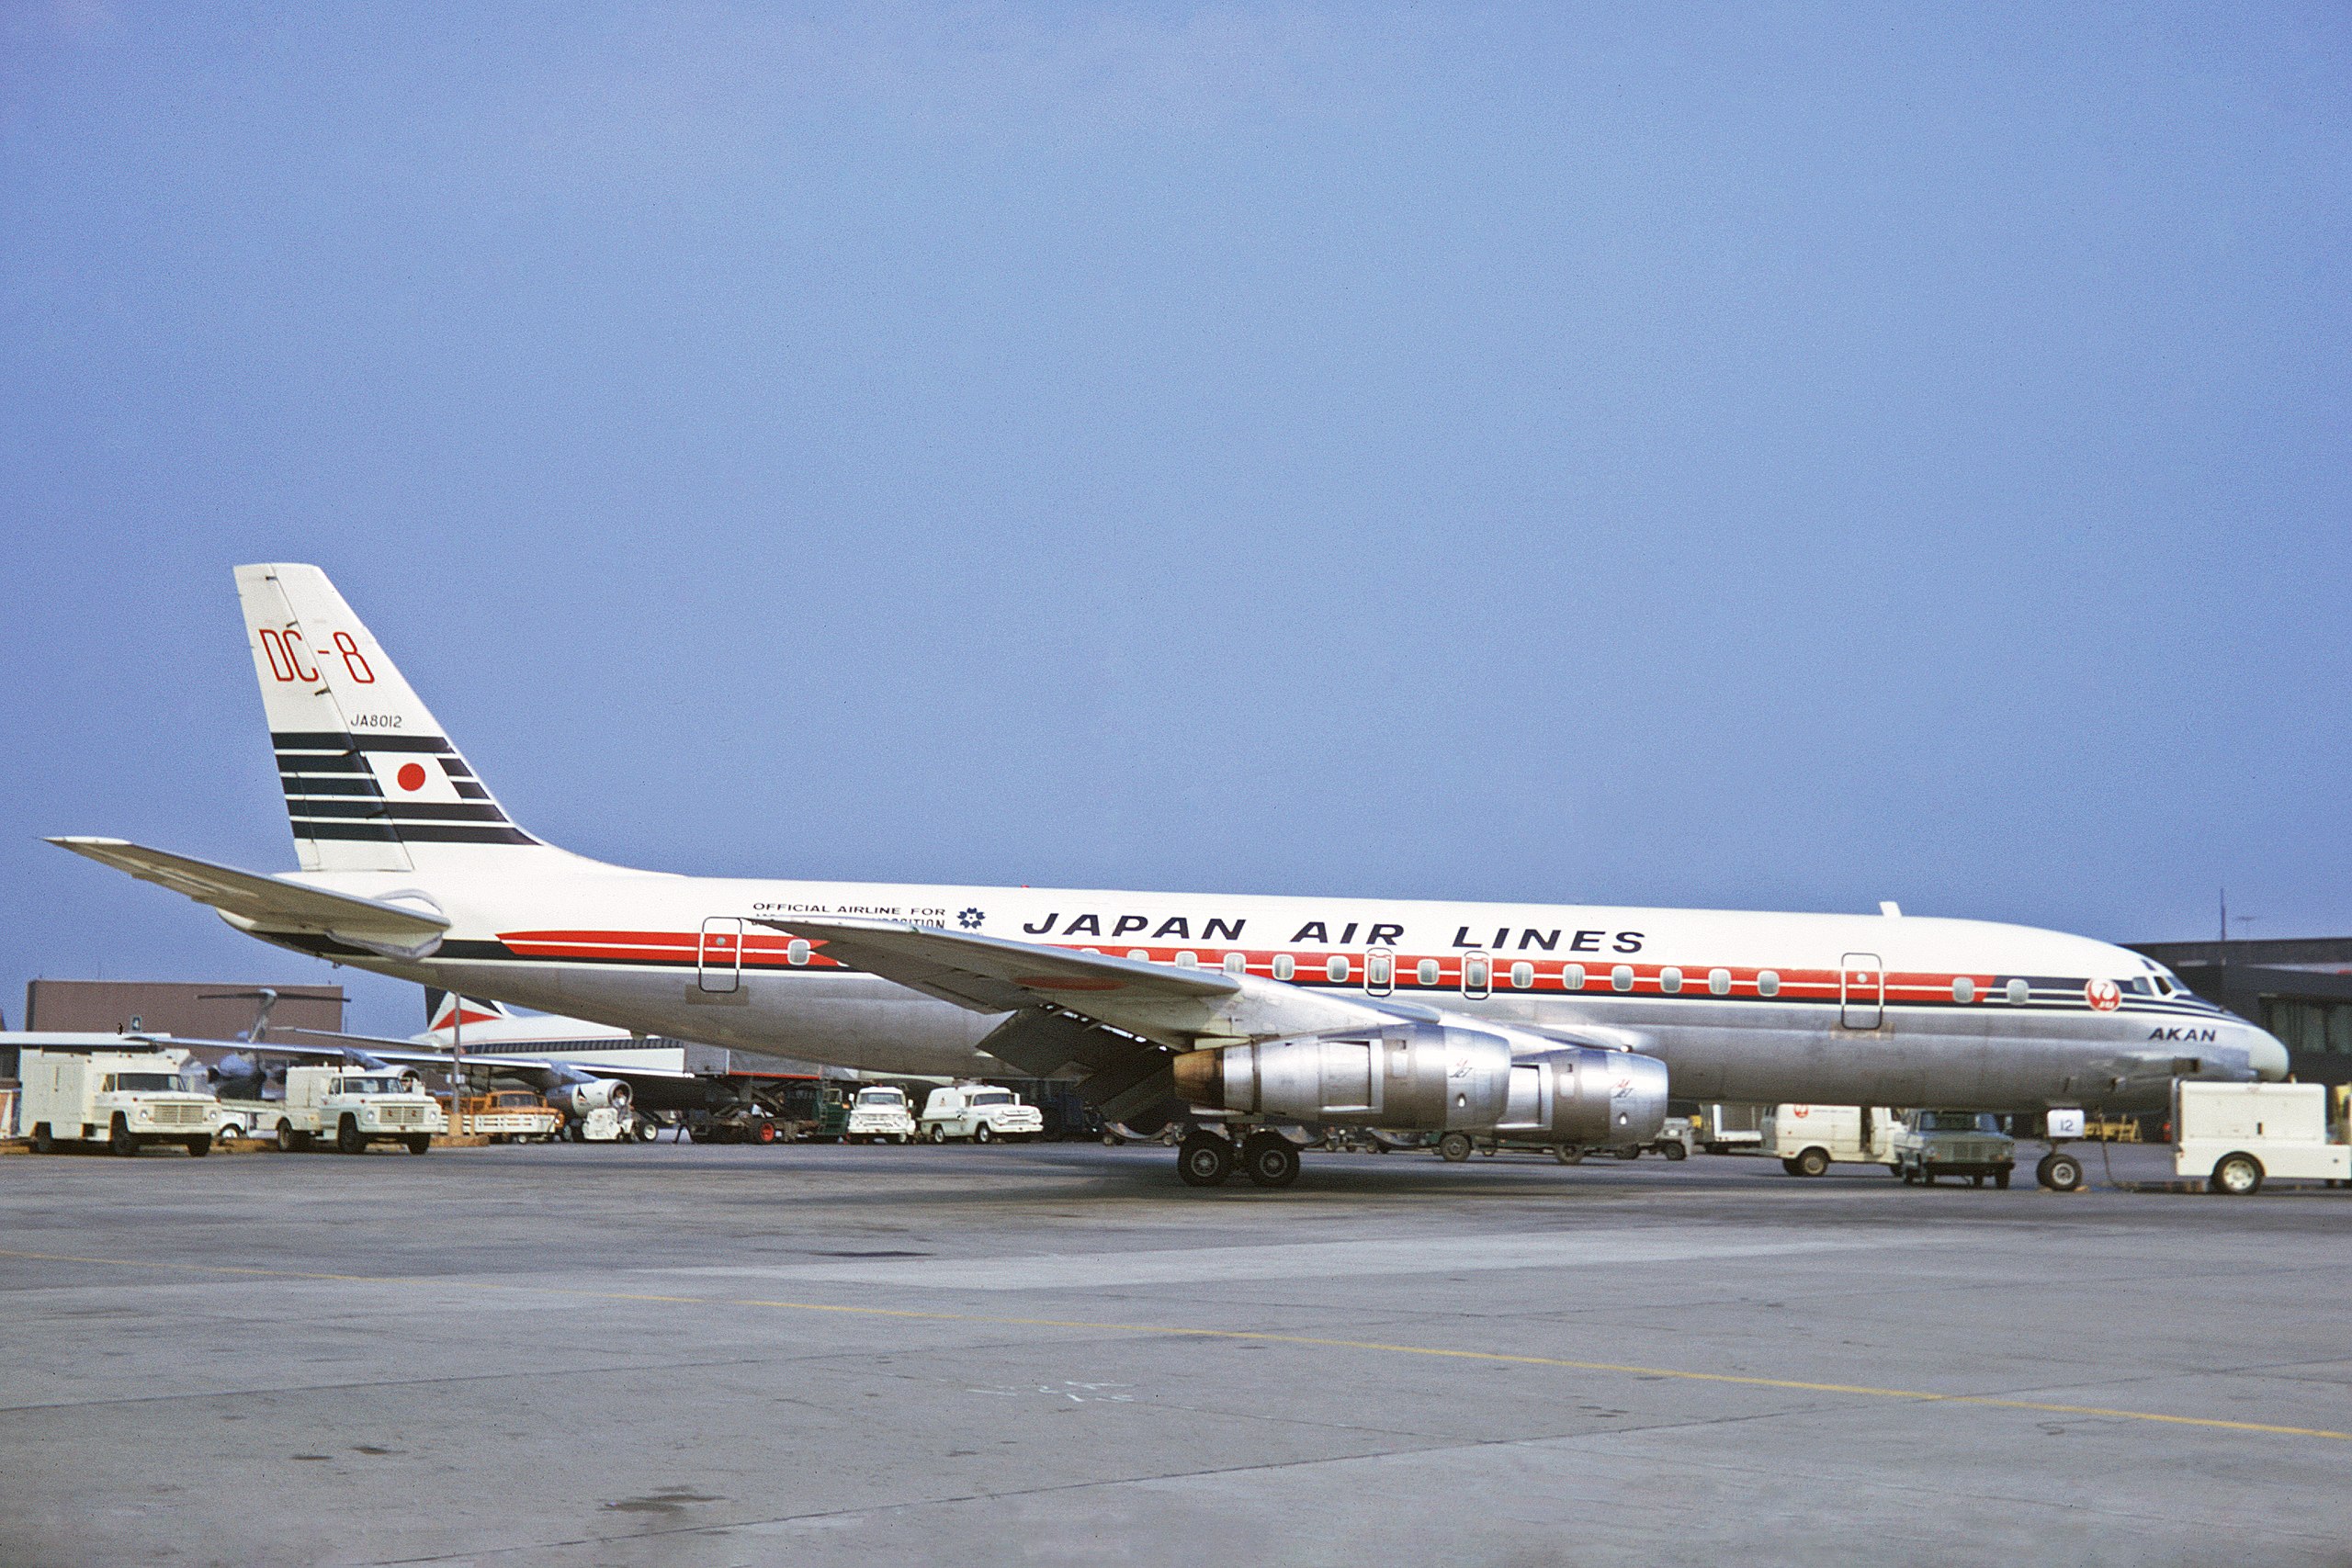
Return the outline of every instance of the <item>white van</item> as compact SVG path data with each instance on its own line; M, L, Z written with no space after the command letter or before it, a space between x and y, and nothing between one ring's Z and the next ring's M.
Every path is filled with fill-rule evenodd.
M1899 1113L1887 1108L1798 1103L1774 1105L1759 1122L1760 1152L1779 1157L1790 1175L1821 1177L1833 1163L1893 1164L1892 1136L1899 1122Z
M922 1134L934 1144L960 1138L984 1143L1008 1138L1036 1138L1043 1135L1043 1112L1021 1100L1012 1090L983 1084L962 1084L931 1090L921 1118Z
M2175 1174L2205 1178L2213 1192L2246 1196L2258 1191L2266 1178L2337 1181L2352 1180L2352 1147L2345 1140L2346 1130L2329 1128L2327 1087L2320 1084L2206 1082L2177 1079L2174 1086Z

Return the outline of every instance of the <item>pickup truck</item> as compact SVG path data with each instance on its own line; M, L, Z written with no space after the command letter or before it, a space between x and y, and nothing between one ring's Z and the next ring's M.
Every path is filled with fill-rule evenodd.
M1991 1113L1951 1111L1916 1110L1905 1111L1892 1138L1892 1164L1896 1174L1907 1184L1934 1184L1940 1176L1967 1176L1979 1188L1989 1176L1998 1189L2008 1188L2016 1147Z
M922 1135L934 1144L965 1139L982 1144L1007 1138L1037 1139L1044 1134L1044 1117L1038 1109L1024 1103L1010 1089L971 1083L931 1090L920 1120Z
M492 1142L553 1142L563 1132L566 1120L561 1111L549 1105L536 1092L509 1089L466 1097L463 1103L462 1132L485 1136Z
M918 1131L904 1091L895 1087L870 1087L860 1089L850 1107L842 1136L843 1143L880 1142L910 1143Z
M306 1150L321 1140L330 1140L344 1155L360 1154L376 1142L397 1142L416 1156L428 1152L434 1135L447 1132L447 1118L438 1101L426 1094L414 1072L320 1066L295 1066L287 1069L283 1100L230 1100L222 1101L220 1137L274 1137L282 1151Z

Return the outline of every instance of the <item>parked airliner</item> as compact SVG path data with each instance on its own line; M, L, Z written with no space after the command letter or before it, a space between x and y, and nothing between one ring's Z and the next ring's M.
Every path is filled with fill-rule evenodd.
M2195 996L2161 964L2107 942L2015 925L1905 916L1890 904L1872 916L701 878L605 865L545 843L513 820L327 578L312 565L239 567L235 576L301 868L262 874L100 837L52 841L204 903L259 940L441 988L668 1035L860 1068L956 1076L1000 1071L1072 1077L1109 1121L1190 1123L1178 1168L1196 1186L1223 1181L1237 1165L1261 1185L1284 1185L1298 1170L1289 1123L1469 1132L1596 1147L1647 1141L1675 1098L1938 1106L2008 1111L2160 1106L2172 1077L2279 1078L2288 1058L2277 1039Z

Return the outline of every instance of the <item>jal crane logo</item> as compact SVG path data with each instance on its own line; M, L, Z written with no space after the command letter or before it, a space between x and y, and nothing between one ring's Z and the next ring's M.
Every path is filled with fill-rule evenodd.
M2110 1012L2120 1008L2121 996L2120 987L2113 979L2092 979L2086 984L2085 992L2087 1003L2095 1011Z

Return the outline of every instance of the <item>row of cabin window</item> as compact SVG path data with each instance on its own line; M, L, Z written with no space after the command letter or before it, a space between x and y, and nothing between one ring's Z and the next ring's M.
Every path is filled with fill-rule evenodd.
M1491 986L1489 962L1480 957L1464 960L1462 979L1465 989L1483 990ZM1522 959L1512 964L1508 972L1509 984L1516 989L1532 989L1535 981L1534 964ZM1325 976L1330 983L1346 983L1352 974L1350 957L1335 953L1325 961ZM1367 959L1366 982L1384 987L1391 983L1390 960L1383 955ZM1730 995L1734 982L1728 969L1718 967L1709 970L1705 982L1710 995ZM1438 985L1441 975L1439 960L1424 957L1415 966L1415 982L1425 987ZM1658 972L1658 989L1667 994L1678 994L1684 988L1685 974L1679 967L1668 966ZM1621 993L1633 991L1636 979L1633 966L1621 964L1611 969L1611 988ZM1582 990L1589 981L1585 966L1572 964L1563 967L1560 980L1566 990ZM1281 953L1272 961L1272 976L1281 982L1295 979L1297 965L1294 955ZM2012 1005L2024 1005L2030 998L2030 986L2022 978L2011 978L2004 989L2005 999ZM1759 971L1755 983L1759 997L1776 997L1782 984L1776 971ZM1965 1005L1975 1000L1975 986L1969 976L1957 976L1952 983L1953 1000ZM786 945L786 962L797 966L808 964L811 950L806 941L796 939ZM1248 962L1245 953L1227 953L1220 965L1226 973L1238 976L1247 973ZM1174 958L1175 966L1197 969L1200 961L1193 952L1181 950ZM1125 954L1133 961L1149 961L1149 951L1138 948Z

